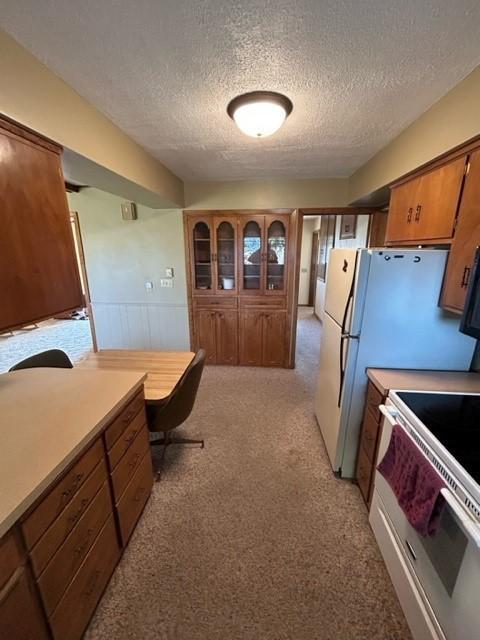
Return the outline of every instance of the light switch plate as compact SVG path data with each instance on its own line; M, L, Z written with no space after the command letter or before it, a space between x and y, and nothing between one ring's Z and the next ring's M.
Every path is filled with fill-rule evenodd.
M165 274L167 278L173 278L174 276L174 269L170 267L165 269Z
M169 278L165 278L160 280L160 286L164 288L173 288L173 279Z

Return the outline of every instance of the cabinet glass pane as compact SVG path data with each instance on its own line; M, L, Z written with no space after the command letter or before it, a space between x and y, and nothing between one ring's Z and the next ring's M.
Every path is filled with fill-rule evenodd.
M211 244L210 229L208 225L204 222L199 222L194 226L193 237L195 268L195 288L205 290L212 288Z
M233 225L227 221L223 221L218 226L216 235L217 239L217 259L218 281L217 285L219 289L230 290L235 289L236 284L235 279L235 233Z
M244 227L243 234L243 289L256 290L260 289L261 283L261 230L259 225L256 221L251 221Z
M283 222L276 220L268 227L267 244L267 289L272 290L284 290L286 247L286 230Z

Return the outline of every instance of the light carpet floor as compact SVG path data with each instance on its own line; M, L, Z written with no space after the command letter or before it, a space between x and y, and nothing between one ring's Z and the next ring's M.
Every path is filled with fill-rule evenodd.
M206 449L169 447L161 483L155 485L151 499L85 636L90 640L164 639L177 640L405 640L411 637L368 523L367 512L356 485L333 476L313 413L312 403L321 326L309 310L301 309L296 370L218 367L206 368L194 412L180 431L192 437L205 437Z
M88 320L56 320L52 319L39 323L38 328L31 330L14 330L13 335L7 334L0 335L0 373L5 372L14 364L34 354L50 349L56 348L64 350L69 356L72 362L76 362L92 349L92 337Z

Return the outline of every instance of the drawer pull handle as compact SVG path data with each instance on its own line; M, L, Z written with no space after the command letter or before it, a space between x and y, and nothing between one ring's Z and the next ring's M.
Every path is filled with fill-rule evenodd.
M136 453L132 458L129 464L129 468L132 469L135 467L140 457L140 453Z
M410 223L411 221L413 210L413 209L411 206L408 210L407 221L407 223Z
M68 500L77 490L79 486L85 475L84 473L80 473L75 476L74 481L70 488L63 491L62 496L62 498L64 498Z
M134 429L129 436L124 439L125 444L130 445L133 441L134 440L137 433L137 429Z
M131 410L123 417L122 421L124 425L125 424L129 423L134 415L134 412Z
M470 276L470 271L471 271L470 267L466 266L465 267L463 273L461 285L462 288L467 287L469 282Z
M74 553L78 555L82 554L86 549L88 546L91 537L94 532L94 530L92 529L88 529L87 534L84 541L77 547L75 548Z
M135 502L139 502L141 499L145 491L145 487L139 487L136 492L133 499Z
M94 591L99 578L101 574L101 571L97 570L92 574L92 577L89 584L87 588L83 593L84 597L88 597L92 595Z
M78 519L83 512L90 500L89 498L83 498L81 502L79 507L77 511L68 518L68 523L71 524L75 524Z

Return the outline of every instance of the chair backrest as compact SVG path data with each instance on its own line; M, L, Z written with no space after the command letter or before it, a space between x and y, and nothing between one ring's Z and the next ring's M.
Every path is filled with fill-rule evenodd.
M73 365L66 353L58 349L52 349L33 355L14 365L8 371L40 367L65 368L73 368Z
M149 422L149 429L152 431L168 431L180 425L189 417L194 405L202 374L206 355L205 350L200 349L197 353L173 391L172 392L166 404L160 406L156 409L154 404L147 405L148 413L153 417Z

